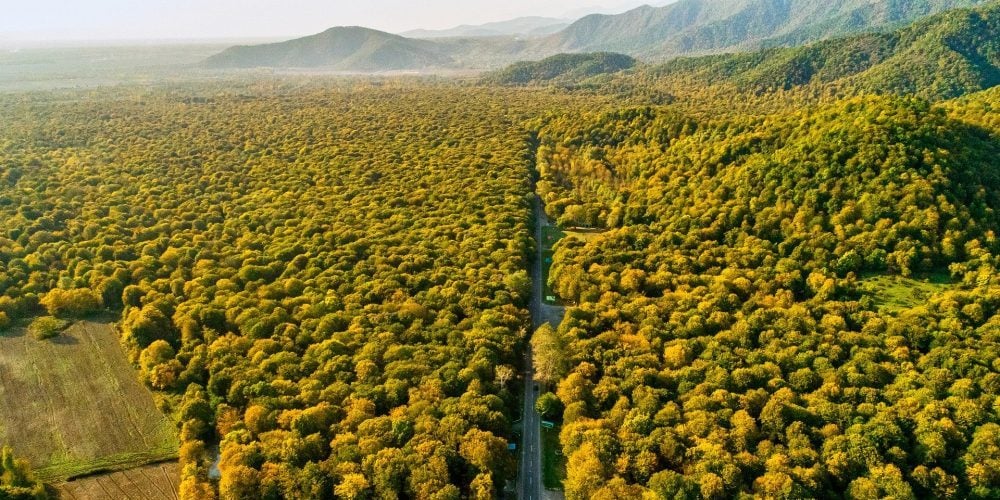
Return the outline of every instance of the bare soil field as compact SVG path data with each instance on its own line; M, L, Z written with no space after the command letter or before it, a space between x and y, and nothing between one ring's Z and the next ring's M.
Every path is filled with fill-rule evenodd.
M140 383L111 326L105 323L82 321L73 325L58 337L44 341L37 340L18 328L0 335L0 442L11 445L16 453L30 461L40 479L53 483L96 472L121 470L175 458L178 447L174 426L156 407L151 393Z
M68 500L178 500L179 466L176 462L149 465L112 473L90 476L62 484L57 487L61 498Z

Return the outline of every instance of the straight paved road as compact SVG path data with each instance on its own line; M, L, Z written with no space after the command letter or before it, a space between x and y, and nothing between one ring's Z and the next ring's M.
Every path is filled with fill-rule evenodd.
M544 490L542 471L542 455L540 433L540 417L535 410L535 402L543 387L534 377L530 345L525 352L525 379L523 418L523 433L520 468L518 478L518 497L522 500L543 500L563 497L559 492L552 492ZM547 322L556 327L564 314L564 307L546 305L543 299L544 290L542 269L543 263L543 239L542 228L549 224L541 204L540 199L536 196L534 202L536 222L535 237L537 250L532 269L533 289L531 307L533 330Z

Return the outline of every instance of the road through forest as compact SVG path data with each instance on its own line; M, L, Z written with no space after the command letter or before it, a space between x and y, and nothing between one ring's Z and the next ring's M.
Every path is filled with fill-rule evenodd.
M518 497L522 500L557 500L563 498L562 492L549 491L544 488L540 428L540 417L535 409L536 399L544 388L534 377L531 349L529 345L525 352L524 375L524 406L522 414L523 434L521 456L518 478ZM531 271L533 284L531 306L533 332L544 323L548 323L557 327L564 313L564 307L548 305L544 302L543 265L544 251L543 228L549 224L539 197L535 195L534 200L536 253Z

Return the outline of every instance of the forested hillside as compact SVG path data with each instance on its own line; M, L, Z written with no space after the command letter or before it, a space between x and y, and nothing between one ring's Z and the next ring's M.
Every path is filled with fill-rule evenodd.
M605 53L594 53L592 54L560 54L535 62L522 62L516 63L502 70L487 75L484 79L485 83L503 85L521 85L555 83L561 82L572 83L600 75L615 73L629 69L636 65L636 60L623 54Z
M594 15L583 18L546 41L564 51L613 51L626 53L649 60L664 60L683 55L741 51L771 46L788 46L853 33L891 29L928 15L951 9L982 4L982 0L911 1L879 0L682 0L662 7L643 7L615 16Z
M369 72L400 70L440 70L444 68L493 69L522 60L537 60L563 53L615 52L625 54L650 63L661 63L678 57L751 51L769 47L788 47L852 34L890 31L927 16L951 9L981 5L993 0L681 0L661 7L644 6L618 15L589 15L547 36L499 36L459 30L457 37L417 39L429 33L413 33L403 36L357 27L336 27L315 35L272 44L233 47L207 60L205 65L215 68L253 68L258 67L317 68ZM508 30L520 23L499 23L498 29Z
M335 27L318 34L288 41L261 45L232 47L207 59L204 65L214 68L296 67L305 68L321 67L330 70L364 72L371 72L441 68L452 66L454 62L444 49L433 42L406 38L375 30L358 27Z
M954 97L1000 84L1000 3L992 2L978 9L959 9L928 18L892 33L863 35L825 41L801 47L764 50L756 52L677 60L649 70L649 79L686 78L699 85L731 84L742 89L758 92L785 90L804 85L833 85L846 89L913 95L934 99Z
M744 494L769 498L911 498L991 498L1000 488L996 457L1000 428L995 400L1000 394L1000 375L994 361L1000 353L997 211L1000 206L1000 131L996 124L997 94L993 91L937 106L911 98L854 97L761 116L733 115L698 121L670 109L643 108L580 113L550 119L542 126L539 188L548 209L564 225L608 228L601 236L586 242L569 238L558 245L549 282L561 298L573 304L542 355L564 360L556 394L565 408L560 441L568 457L567 498L731 498ZM946 283L928 297L915 292L928 279ZM903 307L879 307L890 293L903 295ZM873 286L888 276L901 276L891 290Z

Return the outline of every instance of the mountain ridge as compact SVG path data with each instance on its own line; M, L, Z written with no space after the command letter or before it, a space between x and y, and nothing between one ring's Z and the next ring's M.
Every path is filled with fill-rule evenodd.
M839 36L890 29L941 11L984 4L988 0L682 0L660 7L642 6L618 15L593 14L583 17L555 34L538 37L499 36L416 39L359 27L337 27L307 37L266 45L233 47L209 59L205 66L218 68L297 67L370 72L399 70L462 69L495 69L519 60L538 60L561 53L611 52L624 54L648 62L660 62L684 56L750 51L762 48L798 45Z
M516 63L502 70L487 75L484 79L487 83L503 85L523 85L563 81L573 81L592 77L603 74L615 73L629 69L635 66L637 62L634 58L621 54L604 52L579 54L558 54L536 62L522 62Z
M261 45L231 47L205 61L206 66L217 68L280 67L303 67L324 68L343 71L356 71L369 72L434 68L446 68L453 65L453 61L438 45L428 41L412 39L358 26L332 27L318 34L287 41Z
M558 51L615 51L652 61L668 59L679 56L741 51L772 46L794 45L846 34L890 28L942 11L982 4L983 0L805 0L683 0L661 7L642 7L614 16L588 15L545 41Z
M871 33L821 41L798 47L764 49L754 52L677 59L649 70L653 78L687 76L705 84L731 83L741 88L762 92L814 84L831 84L883 93L912 94L931 99L945 99L1000 85L1000 2L996 1L973 9L956 9L928 17L891 33Z
M570 19L536 16L525 16L503 21L486 23L474 25L465 24L446 29L434 30L422 29L410 30L398 34L401 36L418 39L430 39L456 37L516 36L540 36L552 34L568 27L574 21Z

